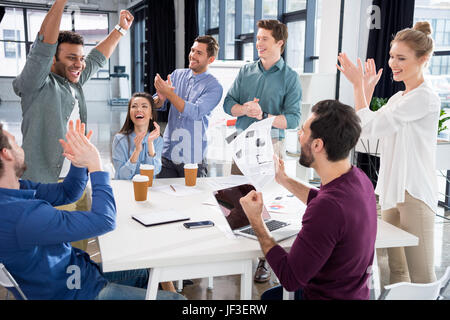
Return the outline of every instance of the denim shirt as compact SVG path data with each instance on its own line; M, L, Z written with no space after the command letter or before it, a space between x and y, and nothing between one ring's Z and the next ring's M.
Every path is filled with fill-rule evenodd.
M169 111L168 121L167 126L164 132L164 141L163 156L175 163L202 163L206 157L207 147L207 139L206 135L212 110L216 107L222 98L223 90L222 86L214 76L207 71L195 76L191 69L176 69L171 75L171 80L177 95L185 101L185 107L181 114L173 105ZM166 99L164 108L171 102Z
M126 180L132 179L134 175L140 173L140 164L150 164L154 166L154 177L161 171L161 157L163 146L163 141L162 137L159 137L153 141L155 156L151 157L148 153L148 137L149 133L147 133L142 142L142 150L136 163L131 163L130 158L135 149L134 140L137 135L133 131L130 135L118 134L114 136L112 147L112 158L115 171L115 179Z
M22 114L23 118L21 129L23 136L23 148L25 152L25 160L28 168L23 175L24 179L42 182L56 182L60 174L64 158L62 154L63 150L58 139L64 139L67 129L67 123L75 104L75 100L69 87L72 87L79 102L80 118L84 124L87 120L87 110L86 103L82 88L86 81L105 64L107 58L94 47L86 58L86 67L82 72L78 83L71 83L65 78L55 74L50 71L56 51L57 45L44 43L42 35L38 35L31 49L22 72L13 82L14 91L21 99Z
M247 64L241 68L237 77L230 88L225 98L223 107L225 112L231 115L231 109L236 104L242 105L247 102L252 101L258 97L261 109L265 112L272 115L284 115L287 122L287 129L295 129L299 124L301 114L300 103L301 105L302 90L298 74L286 64L282 57L278 62L268 70L265 70L260 60ZM250 125L259 120L245 116L241 116L237 118L236 125L238 132L247 129ZM271 132L272 138L283 140L285 137L285 129L278 129L273 127Z

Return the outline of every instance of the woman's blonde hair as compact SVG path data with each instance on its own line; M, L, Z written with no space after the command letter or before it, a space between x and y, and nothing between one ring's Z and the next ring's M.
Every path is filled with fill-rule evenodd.
M424 56L431 56L434 50L434 42L431 36L432 30L430 23L426 21L422 21L415 24L413 28L407 28L402 30L397 33L395 37L391 43L391 47L395 42L404 42L413 50L414 50L417 58L420 58Z

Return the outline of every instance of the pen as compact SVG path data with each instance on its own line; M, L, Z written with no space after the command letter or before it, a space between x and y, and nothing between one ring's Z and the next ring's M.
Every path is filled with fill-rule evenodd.
M171 185L170 184L171 189L175 192L176 192L176 189Z

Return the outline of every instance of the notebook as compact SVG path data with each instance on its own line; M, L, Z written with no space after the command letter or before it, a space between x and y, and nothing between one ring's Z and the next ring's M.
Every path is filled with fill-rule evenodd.
M255 190L254 186L247 184L219 190L213 192L215 198L230 227L234 234L257 240L257 238L239 201L241 197L246 196L251 190ZM264 205L262 215L265 222L275 241L280 241L296 235L300 231L300 226L294 226L286 222L271 219L270 215L265 206Z
M159 212L151 212L136 214L132 215L132 218L147 227L183 221L190 220L190 217L182 213L174 211L161 211Z

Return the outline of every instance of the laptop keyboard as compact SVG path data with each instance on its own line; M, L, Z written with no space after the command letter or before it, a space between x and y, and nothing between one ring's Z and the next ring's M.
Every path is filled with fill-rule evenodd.
M283 222L275 220L271 220L265 223L269 231L271 232L275 230L279 229L288 225L288 223ZM243 233L256 236L254 231L253 228L250 227L250 228L242 230L240 231Z

